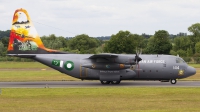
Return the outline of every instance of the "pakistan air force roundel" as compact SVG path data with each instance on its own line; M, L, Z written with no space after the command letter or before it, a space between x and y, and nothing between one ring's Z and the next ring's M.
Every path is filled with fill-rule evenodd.
M74 66L74 63L71 61L66 61L64 65L64 67L65 69L70 71L73 70Z

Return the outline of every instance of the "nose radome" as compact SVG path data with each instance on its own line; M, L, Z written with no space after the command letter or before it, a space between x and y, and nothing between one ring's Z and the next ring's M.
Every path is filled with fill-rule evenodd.
M190 76L196 74L196 69L194 67L188 66L187 70L187 74Z

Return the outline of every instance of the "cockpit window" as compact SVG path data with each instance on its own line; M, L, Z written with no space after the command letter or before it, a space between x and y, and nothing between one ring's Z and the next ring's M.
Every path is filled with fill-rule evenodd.
M176 58L176 63L185 63L185 61L184 60L180 58Z

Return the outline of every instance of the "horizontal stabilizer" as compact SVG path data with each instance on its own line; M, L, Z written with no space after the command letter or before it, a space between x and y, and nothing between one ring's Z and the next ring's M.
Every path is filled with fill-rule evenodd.
M36 56L36 54L7 54L8 56L12 56L24 58L32 58Z

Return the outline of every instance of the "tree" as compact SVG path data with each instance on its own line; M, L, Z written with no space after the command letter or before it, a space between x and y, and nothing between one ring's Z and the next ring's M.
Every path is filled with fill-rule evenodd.
M83 34L79 35L78 35L73 38L69 40L69 46L71 50L78 50L81 54L92 53L96 53L95 51L97 47L98 47L100 42L97 41L99 40L94 38L87 36L89 35Z
M188 31L192 33L191 37L190 35L189 37L191 42L191 46L193 50L194 54L195 52L195 46L197 42L200 42L200 23L194 23L196 24L192 24L189 28L188 26Z
M146 53L149 54L155 54L154 48L155 49L156 49L154 45L154 37L152 35L148 40L147 46L145 50Z
M163 30L158 30L160 31L155 32L154 36L150 37L149 41L147 45L147 49L146 51L147 53L156 54L169 54L171 49L172 49L172 46L170 42L169 41L169 35L167 31Z
M170 50L170 55L177 55L177 52L173 51L175 50Z
M187 55L187 53L183 50L181 49L177 51L177 54L182 57L186 57Z
M67 47L67 40L63 37L57 37L53 34L52 34L48 36L42 36L41 38L43 43L45 47L58 50L62 48L62 49L66 49L64 48Z
M192 24L189 28L188 26L188 31L192 33L194 35L192 36L199 37L200 37L200 23L194 23L196 24Z
M177 37L174 39L174 43L173 50L176 51L181 49L186 51L189 47L190 48L192 49L191 45L192 46L191 42L192 43L190 39L188 38L190 37Z
M0 39L0 55L2 56L6 56L8 44L9 42L9 38L8 37L4 37Z
M3 44L0 40L0 56L4 56L5 54L5 49Z
M195 53L200 53L200 42L198 42L197 44L196 42L195 49Z
M8 31L0 31L0 39L4 37L9 37L10 35L10 30L6 30Z
M144 47L143 42L144 38L143 37L136 34L132 34L128 31L119 31L116 35L112 35L110 40L105 43L104 51L106 52L115 53L119 53L117 54L124 53L131 54L135 53L135 48L137 47L141 48Z
M9 47L8 46L9 41L9 37L4 37L2 38L1 39L2 44L3 43L5 48Z
M191 57L193 54L192 48L190 47L188 48L187 49L187 57Z
M61 41L63 47L67 47L68 45L68 40L65 38L61 36L60 36L56 38L60 41Z

